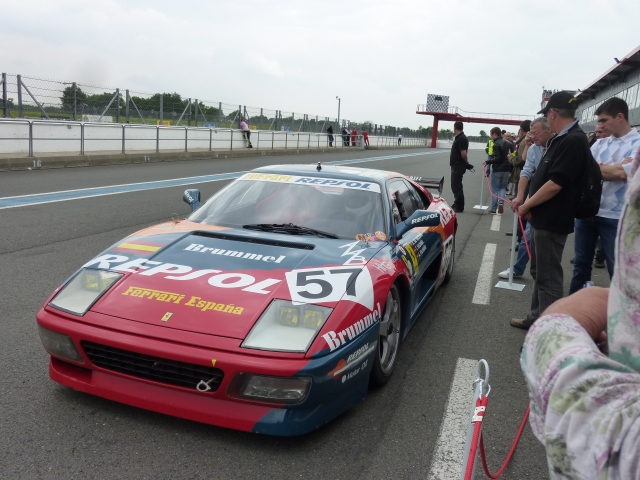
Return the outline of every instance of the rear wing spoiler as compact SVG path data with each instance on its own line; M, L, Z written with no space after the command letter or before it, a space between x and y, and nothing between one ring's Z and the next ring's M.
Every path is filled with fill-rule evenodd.
M417 183L421 186L430 190L435 189L437 190L439 195L443 194L442 193L444 182L444 176L439 179L437 178L423 177L409 176L410 179Z

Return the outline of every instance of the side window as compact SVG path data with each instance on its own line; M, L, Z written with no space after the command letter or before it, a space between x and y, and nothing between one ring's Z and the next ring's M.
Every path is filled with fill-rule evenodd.
M416 210L424 210L425 208L425 203L422 196L419 193L411 184L405 181L404 180L405 185L406 183L410 194L414 199L416 206Z
M409 190L408 184L401 180L396 180L390 182L387 186L392 205L391 205L394 217L394 222L397 224L405 220L411 216L414 211L418 209L418 204L416 198Z

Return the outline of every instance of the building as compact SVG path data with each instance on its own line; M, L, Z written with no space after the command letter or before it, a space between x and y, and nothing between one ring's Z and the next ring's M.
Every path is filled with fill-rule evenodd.
M614 96L621 98L626 101L629 107L629 121L632 126L640 127L640 46L621 59L615 59L615 65L586 87L578 91L576 97L579 102L576 114L581 126L585 132L594 132L596 124L595 110L606 100Z

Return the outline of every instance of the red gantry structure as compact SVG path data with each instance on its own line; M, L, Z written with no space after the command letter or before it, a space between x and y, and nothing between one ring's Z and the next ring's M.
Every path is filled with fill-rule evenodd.
M448 106L448 97L430 94L428 103L418 105L416 113L420 115L432 115L434 118L431 145L432 149L436 147L439 121L449 121L453 122L460 121L468 123L473 123L505 125L520 125L523 120L532 120L536 117L529 115L499 114L472 112L466 112L454 106Z

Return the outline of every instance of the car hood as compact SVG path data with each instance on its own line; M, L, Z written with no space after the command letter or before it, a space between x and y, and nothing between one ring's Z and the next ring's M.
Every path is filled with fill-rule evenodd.
M240 339L244 339L262 313L274 299L292 300L297 303L314 303L330 307L345 299L373 308L373 285L366 264L386 243L285 235L229 229L200 230L203 226L194 223L190 232L184 223L176 230L154 227L123 240L89 262L84 267L120 271L125 275L92 307L90 311L169 328Z

